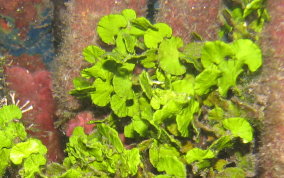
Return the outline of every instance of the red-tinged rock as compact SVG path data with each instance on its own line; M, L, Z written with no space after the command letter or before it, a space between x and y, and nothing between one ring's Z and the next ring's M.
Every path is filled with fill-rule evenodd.
M156 22L163 22L169 24L173 29L174 35L179 36L187 43L191 40L191 33L195 32L199 34L206 40L216 40L218 36L217 37L218 25L219 27L218 18L218 14L219 8L222 2L221 0L174 0L176 1L170 0L159 0L160 9L157 15Z
M43 61L42 63L42 58L38 55L31 56L27 54L23 54L19 56L11 56L7 57L7 62L8 60L9 65L14 66L19 66L28 70L31 72L33 72L41 70L45 70L45 67Z
M4 19L0 18L0 29L2 29L6 34L6 32L10 32L11 31L11 27L8 22Z
M261 165L262 171L261 177L266 178L274 178L283 177L284 173L284 99L284 47L284 0L271 1L267 1L269 12L271 16L271 20L266 26L262 36L261 44L264 55L264 63L263 67L262 80L257 92L261 95L267 95L268 100L266 109L265 110L264 129L262 137L262 146L260 150L261 154Z
M57 129L52 128L54 129L48 130L43 130L32 133L35 135L37 135L37 138L40 139L47 148L48 152L47 154L47 158L49 162L60 162L63 160L64 156L63 150L62 149L60 140L60 136Z
M19 33L18 35L22 38L26 37L27 34L32 23L35 23L35 20L38 19L37 17L41 11L45 8L47 3L49 3L49 1L45 0L46 1L40 0L24 0L26 1L20 0L8 0L10 1L4 0L0 0L1 7L0 10L0 14L2 15L0 18L4 18L2 17L13 19L14 21L15 28L19 29Z
M16 99L20 100L19 106L23 105L26 101L30 101L30 105L34 108L30 111L24 113L23 117L23 121L28 127L28 133L32 136L38 138L47 146L48 150L48 161L61 161L63 158L63 151L61 147L60 140L60 136L57 130L53 126L55 109L55 103L52 96L51 84L51 80L50 73L45 70L40 70L32 72L22 67L18 66L8 66L5 68L6 80L9 89L15 91L16 95Z
M95 125L96 124L88 124L89 121L94 120L95 120L91 112L85 111L77 114L74 119L69 120L68 124L67 122L66 134L69 138L72 135L74 128L80 126L84 128L84 132L87 134L90 134L92 131Z
M65 117L71 115L76 111L79 110L83 107L74 97L69 95L68 91L73 90L73 79L79 76L82 69L89 65L84 60L82 54L83 49L89 45L97 45L100 43L96 31L97 23L102 16L112 13L120 13L124 9L131 8L138 12L139 16L146 16L147 0L106 0L102 1L90 0L71 0L67 5L67 12L60 17L64 20L66 28L63 33L65 33L60 53L57 59L55 59L54 64L56 70L53 77L54 81L54 90L58 108L57 114L60 119L71 119Z

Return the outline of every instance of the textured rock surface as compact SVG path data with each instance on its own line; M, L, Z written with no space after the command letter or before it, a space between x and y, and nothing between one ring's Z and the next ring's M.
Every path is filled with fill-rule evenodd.
M89 45L100 43L96 34L96 26L99 19L104 15L112 13L117 13L126 8L130 8L135 9L138 13L138 15L145 15L146 11L147 1L145 0L107 0L103 1L85 0L73 0L67 4L67 11L61 18L65 20L65 24L66 28L63 33L65 34L59 57L54 61L55 72L53 77L55 82L55 94L58 104L58 116L61 118L70 118L70 113L80 109L80 105L76 99L68 94L68 91L74 87L72 81L74 77L78 77L81 69L87 65L82 56L82 50Z
M4 0L0 0L1 7L0 12L2 16L1 17L1 24L4 28L6 30L12 30L13 26L5 18L9 17L14 19L14 22L15 28L19 29L19 34L17 35L21 38L25 38L29 30L29 27L30 23L35 21L37 17L38 13L38 12L35 5L38 5L40 10L43 8L40 3L43 1L41 0L32 0L28 1L14 0L8 1Z
M173 29L174 34L183 38L185 42L190 42L191 32L196 32L202 36L206 40L213 40L217 39L218 21L218 13L221 2L221 0L174 0L176 1L170 0L159 0L160 7L160 11L157 15L156 22L163 22L169 24Z
M267 0L268 7L271 17L271 21L267 24L263 34L262 47L264 54L264 58L265 62L263 66L262 81L258 90L260 94L268 96L267 107L265 111L264 129L262 138L261 159L261 167L263 170L262 177L266 178L269 177L273 178L284 177L284 104L284 31L284 0Z
M8 52L10 55L19 56L23 54L36 55L34 54L42 55L42 59L46 62L51 61L53 56L53 49L52 24L53 7L50 0L10 0L8 1L4 0L0 0L0 53Z

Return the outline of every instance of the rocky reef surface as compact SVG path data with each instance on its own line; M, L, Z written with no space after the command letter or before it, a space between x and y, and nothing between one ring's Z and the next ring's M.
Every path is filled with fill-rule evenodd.
M262 176L263 178L270 177L283 177L284 173L284 114L283 110L284 106L284 47L283 49L284 41L284 0L267 0L267 6L271 17L270 22L266 26L262 34L261 46L263 50L264 60L263 70L261 76L261 80L258 86L257 93L260 95L264 95L267 97L267 101L265 111L264 127L263 130L261 144L262 146L260 150L261 154L261 167L263 171Z
M155 21L159 22L163 22L169 24L173 29L174 34L181 37L185 42L189 42L193 37L192 33L196 33L201 36L204 40L216 40L218 36L217 35L219 24L218 13L221 6L222 2L221 0L202 0L204 1L196 0L178 0L174 1L168 0L159 0L160 9Z

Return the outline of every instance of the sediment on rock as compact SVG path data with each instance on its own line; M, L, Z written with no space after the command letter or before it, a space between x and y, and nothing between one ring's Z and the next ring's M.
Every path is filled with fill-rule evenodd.
M122 1L112 0L99 1L89 0L73 0L68 3L66 12L60 17L66 27L63 31L64 36L63 39L58 56L53 63L55 69L53 77L54 81L54 93L57 100L57 104L58 108L57 112L58 117L62 120L70 118L75 111L80 111L82 107L78 100L68 93L73 87L72 80L80 75L80 71L89 65L84 60L82 54L82 50L89 45L97 45L101 43L96 33L96 27L97 23L102 16L112 13L120 13L122 9L131 8L137 12L137 16L146 16L147 1L145 0L138 1L134 0L120 0Z
M218 18L218 14L222 1L220 0L177 0L173 1L167 0L159 0L160 9L155 20L158 22L163 22L169 24L173 29L174 35L179 36L186 42L189 42L191 39L191 34L194 32L202 36L206 40L217 40L217 32L219 27Z
M260 157L261 168L262 170L261 177L265 178L269 177L273 178L284 177L284 123L284 115L283 111L284 105L284 49L283 47L284 43L284 13L283 15L284 7L284 0L272 1L267 1L269 11L271 18L270 22L266 26L262 36L261 44L264 55L264 63L263 67L262 80L259 86L258 93L265 94L268 96L268 103L265 112L264 128L261 142L262 146L260 149L261 154Z

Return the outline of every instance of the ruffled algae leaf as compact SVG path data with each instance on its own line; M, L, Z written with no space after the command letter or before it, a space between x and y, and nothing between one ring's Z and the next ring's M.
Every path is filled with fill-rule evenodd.
M190 164L194 162L195 161L202 161L206 159L210 159L215 157L215 155L212 151L208 149L209 150L205 150L198 148L194 148L190 150L189 150L186 155L185 157L188 164Z
M22 115L22 112L18 106L14 105L6 105L1 108L0 109L0 125L1 127L4 123L9 122L15 119L21 119Z
M149 155L151 164L160 172L166 172L167 175L176 177L185 178L186 176L186 170L185 166L179 158L180 154L179 153L174 147L167 144L160 145L155 141L154 141L149 151Z
M105 106L110 102L112 91L113 93L113 86L107 81L104 82L104 81L99 78L95 80L94 85L96 89L96 91L95 91L90 94L91 95L91 99L93 103L99 106Z
M235 54L230 44L220 41L208 41L210 42L206 42L203 47L201 53L201 61L204 68L207 68L214 64L218 65L219 64L227 58Z
M105 50L101 49L100 47L92 45L89 46L85 48L84 47L83 54L84 58L87 62L91 63L95 63L104 53L105 55Z
M252 141L253 139L253 130L251 126L247 120L246 122L246 119L238 117L235 117L233 118L224 119L222 122L222 123L224 127L225 128L231 131L232 135L236 137L240 137L243 141L243 143L247 143Z
M260 49L253 41L246 39L241 39L234 41L232 44L232 46L235 52L237 60L241 61L242 63L247 64L249 69L251 72L255 72L262 64L262 54Z
M114 45L115 43L115 37L119 32L122 27L126 27L127 25L127 21L124 16L117 14L112 14L110 15L109 15L102 17L98 23L97 31L99 35L103 42Z
M160 67L167 73L174 75L181 75L185 73L186 72L186 68L181 63L179 59L180 53L178 49L179 48L183 46L183 42L180 38L176 37L172 37L171 39L166 39L162 41L159 47L158 52L158 56Z
M219 70L217 66L213 65L210 65L212 66L208 67L204 70L195 78L194 89L195 93L199 95L207 94L210 91L211 87L217 85L219 76L221 75L221 71Z
M149 29L145 32L144 37L144 42L146 46L146 47L151 48L157 48L159 43L162 42L165 37L171 37L172 33L172 29L167 24L163 23L158 23L154 25L158 30Z
M42 144L40 140L34 139L29 139L29 140L17 144L13 147L12 148L10 154L10 159L13 163L17 165L22 163L23 159L28 157L33 154L41 154L43 155L47 153L47 148Z

